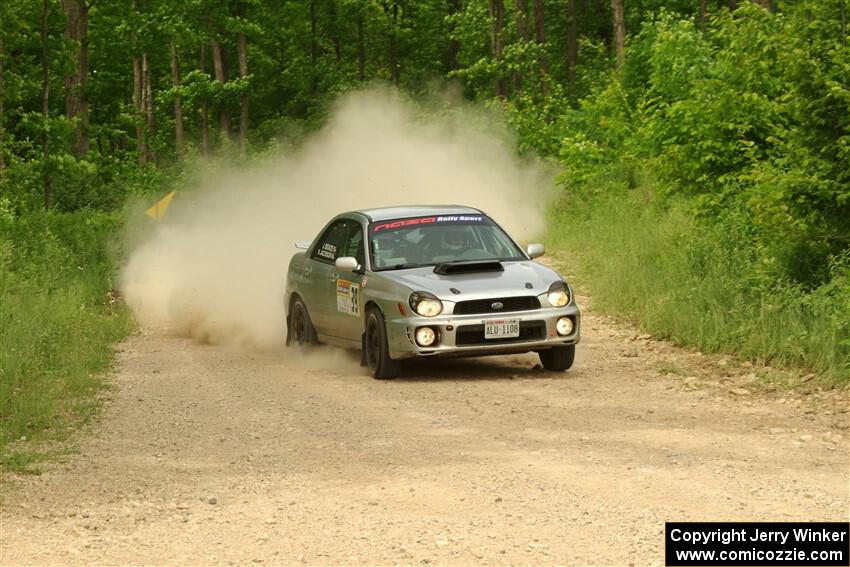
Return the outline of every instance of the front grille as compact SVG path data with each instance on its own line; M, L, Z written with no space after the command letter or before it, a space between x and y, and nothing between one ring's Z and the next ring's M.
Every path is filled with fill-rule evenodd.
M520 324L520 333L519 337L492 339L484 339L485 328L483 324L473 325L464 325L457 327L455 341L455 346L483 345L513 343L518 343L545 339L546 333L546 325L544 321L522 321Z
M496 298L462 301L456 303L454 310L454 315L477 314L488 314L532 310L541 308L539 300L536 296L520 296L518 297ZM497 302L502 304L501 309L493 309L492 304Z

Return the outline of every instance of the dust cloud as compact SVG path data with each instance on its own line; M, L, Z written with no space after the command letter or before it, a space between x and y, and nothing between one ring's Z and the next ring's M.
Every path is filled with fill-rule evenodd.
M299 149L263 165L223 171L207 164L208 172L197 171L199 181L178 194L164 219L133 245L120 275L122 293L143 326L164 329L199 341L264 349L280 349L285 335L283 298L287 268L296 240L310 240L337 213L360 208L412 204L463 204L483 209L519 239L531 238L543 231L543 207L553 177L541 163L517 158L512 140L496 126L481 127L489 117L472 108L423 116L417 108L388 90L368 90L347 95L338 102L327 123Z

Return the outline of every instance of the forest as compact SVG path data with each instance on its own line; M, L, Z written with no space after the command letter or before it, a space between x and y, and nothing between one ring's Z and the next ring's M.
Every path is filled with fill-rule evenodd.
M656 336L708 352L725 352L750 362L799 369L832 386L850 381L850 38L846 0L609 0L10 0L0 3L0 411L0 446L89 415L114 343L135 327L113 290L129 199L153 201L179 185L183 171L205 159L245 165L298 143L322 125L332 104L341 94L375 84L389 85L414 101L455 88L467 102L497 111L514 134L518 154L541 156L559 168L557 198L551 209L547 240L566 252L596 309L634 323Z

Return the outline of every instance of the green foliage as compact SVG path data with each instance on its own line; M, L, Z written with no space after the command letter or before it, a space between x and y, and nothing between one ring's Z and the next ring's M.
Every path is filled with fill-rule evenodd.
M759 359L807 366L841 381L850 378L847 346L850 292L846 278L850 236L850 155L847 150L850 130L850 49L838 1L820 3L803 2L775 15L750 2L733 12L717 11L704 31L679 14L662 12L645 20L639 32L630 38L624 68L604 77L576 109L564 111L558 120L561 134L558 152L564 169L561 178L571 207L562 214L581 218L584 232L570 222L570 232L564 236L590 280L591 289L608 311L636 319L655 333L708 350L728 350Z
M613 187L603 196L590 199L568 198L552 216L551 238L560 244L594 293L594 308L639 322L640 326L654 335L709 352L725 351L760 362L798 365L818 372L836 382L846 382L850 377L850 259L846 254L832 259L830 282L810 291L790 281L778 280L764 273L762 252L753 239L753 226L744 211L729 211L722 220L695 219L689 212L689 200L660 201L653 187L642 186L640 190L628 192Z
M772 14L749 2L734 12L720 11L703 33L687 18L664 12L646 22L630 43L624 69L580 103L580 110L567 121L560 149L567 185L591 187L594 179L624 172L627 184L634 185L628 172L643 168L662 181L663 191L690 196L691 210L702 218L725 223L723 212L731 208L745 211L765 264L773 276L813 288L831 279L829 259L845 250L850 242L850 155L847 151L850 109L848 84L850 53L842 37L837 3L803 3L787 13Z
M24 467L35 458L30 452L17 450L15 442L22 439L51 439L63 435L69 425L88 418L94 406L94 395L103 384L99 374L110 362L112 343L124 337L133 328L129 316L110 294L113 266L105 244L114 237L120 223L120 217L100 213L52 214L38 213L20 217L13 212L8 200L0 200L0 294L4 298L0 307L0 421L0 452L3 456L3 467Z

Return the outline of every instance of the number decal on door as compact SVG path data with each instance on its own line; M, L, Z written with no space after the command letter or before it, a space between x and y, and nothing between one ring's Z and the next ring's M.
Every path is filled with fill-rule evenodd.
M353 315L359 315L360 311L360 301L359 297L360 293L360 287L356 284L351 284L351 308L350 313Z
M359 315L360 311L360 285L340 278L337 281L336 291L337 307L338 311L344 313L352 315Z

